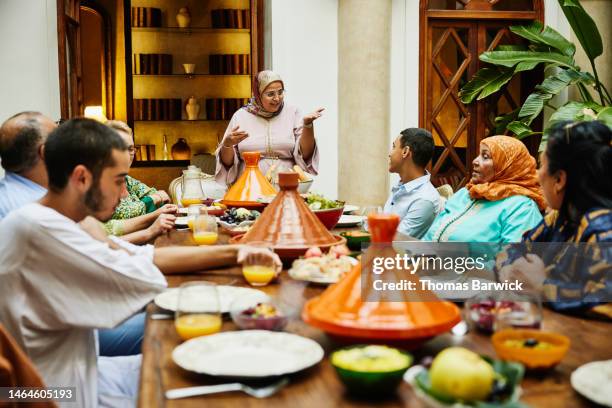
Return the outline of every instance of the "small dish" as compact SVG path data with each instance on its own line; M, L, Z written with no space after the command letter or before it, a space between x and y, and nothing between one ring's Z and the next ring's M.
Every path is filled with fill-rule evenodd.
M388 395L392 394L401 382L404 374L412 363L413 359L411 355L394 348L378 345L361 345L344 348L331 353L330 360L340 379L346 387L349 393L361 396L372 397Z
M355 215L342 215L339 219L337 225L336 223L336 227L353 227L358 226L362 223L365 218L366 217Z
M273 301L271 297L261 292L235 299L230 308L230 314L233 321L240 329L247 330L263 330L280 331L285 327L288 321L287 315L281 306L277 303Z
M359 210L360 207L355 205L348 205L348 204L344 206L344 214L352 214Z
M362 244L369 244L371 237L368 232L360 231L346 231L339 234L345 238L346 238L349 249L356 251L362 251Z
M495 360L481 356L494 370L495 381L491 393L486 400L474 400L468 401L450 396L437 390L433 386L430 374L431 368L423 365L414 365L404 373L404 380L410 384L417 398L425 407L434 408L463 408L486 407L490 408L501 407L523 406L519 401L522 394L521 382L524 374L524 367L518 363ZM455 373L461 376L461 367Z
M559 363L564 357L568 351L570 346L570 341L568 337L557 333L528 329L505 329L495 333L492 337L492 342L496 351L500 358L504 360L520 362L530 369L548 369L553 367Z

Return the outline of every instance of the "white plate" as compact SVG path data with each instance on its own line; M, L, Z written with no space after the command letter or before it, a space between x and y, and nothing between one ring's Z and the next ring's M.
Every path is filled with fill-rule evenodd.
M298 372L317 364L324 357L324 352L321 346L313 340L290 333L259 330L247 330L243 331L224 332L192 339L176 347L171 356L177 365L186 370L198 373L216 376L239 377L263 377L276 376Z
M229 222L222 221L218 218L218 224L226 228L231 230L236 228L241 227L249 226L254 224L256 220L249 220L243 221L237 224L227 223Z
M612 359L605 361L596 361L585 364L577 368L571 375L570 381L573 388L579 393L588 399L603 406L612 407Z
M188 221L189 217L186 216L182 217L178 216L180 217L176 217L175 224L176 226L183 227L188 227Z
M230 309L230 306L235 299L239 297L243 297L252 294L265 295L262 291L254 289L243 287L229 286L221 285L218 286L219 298L222 313L228 313ZM171 288L156 296L153 302L160 308L171 311L176 311L177 305L179 288ZM201 299L195 299L194 303L198 305L198 308L201 308L202 303ZM215 312L213 304L211 304L211 310L199 310L202 311L206 311ZM189 300L186 304L186 309L189 309Z
M350 227L357 226L361 224L365 217L361 216L353 215L342 215L339 220L336 226L337 227Z
M323 285L327 285L335 283L339 280L331 277L312 275L305 277L296 274L294 269L290 268L288 271L289 276L295 280L314 283ZM358 260L349 256L351 265L354 266L358 264Z
M345 205L344 208L343 213L346 214L350 214L358 210L361 207L354 205Z

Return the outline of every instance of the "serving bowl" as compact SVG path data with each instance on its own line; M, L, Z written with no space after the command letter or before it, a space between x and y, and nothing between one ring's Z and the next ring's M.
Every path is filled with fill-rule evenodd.
M492 337L492 342L498 356L504 360L520 362L528 368L534 370L551 368L558 364L568 352L570 345L569 337L556 333L530 329L505 329L495 333Z
M329 230L333 229L335 227L343 213L344 206L333 208L328 209L313 210L314 213L324 226Z
M411 355L390 347L375 345L358 345L337 350L331 354L330 360L340 379L347 389L349 393L360 396L372 397L389 395L394 392L402 380L404 373L412 363L413 359Z

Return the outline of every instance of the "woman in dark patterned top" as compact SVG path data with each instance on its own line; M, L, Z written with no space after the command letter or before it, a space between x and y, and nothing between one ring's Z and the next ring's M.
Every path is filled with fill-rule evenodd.
M602 122L558 123L550 130L546 149L542 154L538 176L547 202L551 210L540 224L523 235L523 248L510 248L498 258L499 279L523 279L536 288L542 286L545 300L556 310L577 311L598 307L603 310L611 309L602 305L612 301L612 131ZM573 245L535 245L542 242L553 243L570 243Z

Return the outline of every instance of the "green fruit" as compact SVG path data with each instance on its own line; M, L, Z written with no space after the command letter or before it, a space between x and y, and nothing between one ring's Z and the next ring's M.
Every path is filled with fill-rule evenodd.
M481 401L486 399L491 393L494 383L495 373L492 366L477 354L464 348L458 347L452 347L444 350L438 354L432 363L429 373L432 388L436 391L454 398L466 401Z

